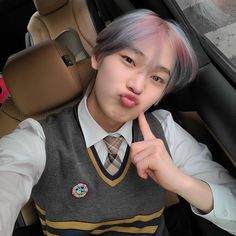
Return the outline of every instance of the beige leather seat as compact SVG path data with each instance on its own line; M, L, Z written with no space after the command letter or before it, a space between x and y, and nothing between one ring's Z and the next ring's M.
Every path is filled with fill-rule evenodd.
M9 59L3 70L3 74L6 84L11 95L3 104L0 109L0 137L9 133L16 128L18 123L28 117L38 119L42 118L51 113L59 111L67 106L71 106L79 101L80 97L87 86L90 80L95 74L90 65L90 60L88 59L75 63L75 59L69 50L63 46L53 41L47 41L24 50L16 54ZM37 217L33 202L30 200L22 210L20 215L23 219L25 225L29 225L36 221Z
M34 45L49 39L56 40L58 39L68 46L69 48L76 57L77 62L81 57L81 50L83 53L87 52L89 56L95 43L97 33L92 19L90 14L86 0L34 0L34 3L37 10L32 16L28 24L27 29L30 35L31 40L33 45ZM83 47L78 48L77 41L81 41Z

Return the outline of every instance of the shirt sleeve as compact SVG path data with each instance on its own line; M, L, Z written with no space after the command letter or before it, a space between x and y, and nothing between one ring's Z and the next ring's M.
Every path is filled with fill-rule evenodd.
M160 122L163 128L172 158L177 167L187 174L194 177L202 180L209 184L213 194L214 206L212 211L207 214L202 214L196 208L192 207L193 212L198 215L209 220L225 230L235 235L236 235L236 180L220 165L212 160L211 153L205 145L197 142L194 138L175 122L169 112L164 110L158 110L153 112L153 114Z
M30 197L32 188L38 181L44 169L46 157L45 152L45 137L41 126L36 120L28 119L19 124L17 128L11 133L5 136L0 139L0 235L11 236L15 222L20 210Z

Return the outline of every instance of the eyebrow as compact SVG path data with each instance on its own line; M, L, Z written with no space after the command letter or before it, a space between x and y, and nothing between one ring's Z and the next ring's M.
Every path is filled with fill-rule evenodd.
M157 66L158 69L168 74L169 76L170 74L170 70L163 66Z
M134 53L143 57L146 57L144 53L139 49L133 46L130 47L126 49L128 49L134 52ZM169 69L163 66L158 65L157 68L157 69L162 71L166 73L170 76L171 73Z
M131 50L136 54L141 55L139 56L145 57L145 54L139 49L133 46L126 48Z

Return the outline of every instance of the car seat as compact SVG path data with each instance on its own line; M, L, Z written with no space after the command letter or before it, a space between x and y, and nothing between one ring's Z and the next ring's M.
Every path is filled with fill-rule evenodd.
M28 24L27 29L28 31L26 35L26 47L34 45L49 39L55 40L59 40L59 42L67 46L75 56L77 61L83 58L87 56L86 53L90 55L93 47L94 47L97 34L96 28L100 29L104 26L97 27L98 23L102 24L98 17L94 18L98 11L93 11L89 9L86 0L56 0L52 1L44 0L34 0L34 3L37 10L32 16ZM83 46L78 48L78 43L76 43L81 41ZM81 57L81 50L82 52L82 58ZM90 6L91 9L91 3Z
M75 64L75 58L67 48L54 41L49 40L24 50L12 56L6 64L3 70L3 74L6 85L11 95L5 100L0 109L0 137L9 133L16 128L19 122L28 117L39 119L46 117L48 114L57 112L67 106L71 106L79 101L81 95L86 88L90 80L95 74L90 65L90 59L85 59ZM18 219L18 225L23 226L32 224L37 220L37 216L32 199L22 209Z

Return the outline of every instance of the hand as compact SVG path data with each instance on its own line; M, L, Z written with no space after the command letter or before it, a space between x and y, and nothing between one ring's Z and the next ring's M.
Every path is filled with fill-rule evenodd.
M147 179L149 175L154 181L158 183L164 188L172 191L176 191L184 176L184 175L174 164L169 154L166 149L164 144L162 140L155 137L151 130L143 113L141 113L138 118L139 126L143 136L145 140L131 144L131 158L133 163L136 167L139 176L145 179Z
M208 184L204 182L193 177L187 175L175 166L169 154L166 149L164 144L162 140L155 137L152 132L147 122L144 114L143 113L138 116L139 126L145 140L131 144L131 159L133 163L136 167L139 176L145 179L147 179L149 175L154 181L158 183L164 188L170 191L174 192L178 194L184 198L191 204L202 211L206 213L210 212L213 207L213 197L212 192Z

